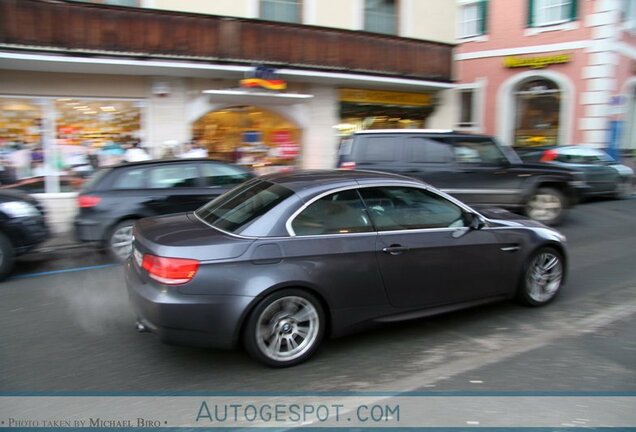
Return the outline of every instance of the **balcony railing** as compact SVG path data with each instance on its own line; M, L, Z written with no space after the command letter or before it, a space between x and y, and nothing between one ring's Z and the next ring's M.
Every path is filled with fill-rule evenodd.
M447 44L352 31L265 21L144 9L71 2L62 0L0 0L0 48L18 50L29 49L43 52L64 50L77 55L106 55L139 58L183 58L195 61L253 64L368 73L420 79L447 81L451 79L452 46Z

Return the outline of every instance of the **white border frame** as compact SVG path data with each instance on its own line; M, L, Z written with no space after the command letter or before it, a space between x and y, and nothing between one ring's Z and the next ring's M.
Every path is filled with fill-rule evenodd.
M561 91L561 105L559 119L560 128L559 133L559 143L563 145L572 144L572 128L574 120L574 112L576 105L576 94L575 87L569 78L562 74L551 71L527 71L515 75L506 80L499 88L497 95L496 119L497 127L496 135L500 142L511 147L514 137L515 100L514 91L515 87L523 81L534 77L547 79L555 82L559 87Z

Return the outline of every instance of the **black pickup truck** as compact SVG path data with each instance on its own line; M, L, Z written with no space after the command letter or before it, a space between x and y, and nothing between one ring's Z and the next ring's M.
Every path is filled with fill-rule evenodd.
M563 218L567 209L575 205L588 188L583 173L570 169L542 164L523 163L512 148L498 144L491 136L466 134L447 130L417 130L400 129L396 130L368 130L355 133L341 142L338 164L340 168L384 171L396 173L420 179L471 205L501 207L524 214L547 225L557 225Z

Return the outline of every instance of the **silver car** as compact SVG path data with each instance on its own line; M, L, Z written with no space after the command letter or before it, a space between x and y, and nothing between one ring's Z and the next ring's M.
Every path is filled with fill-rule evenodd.
M193 212L141 219L135 224L133 254L127 263L126 278L130 298L136 312L138 330L155 332L166 342L229 348L242 344L253 357L272 367L286 367L302 362L314 354L325 336L335 337L359 330L371 324L418 318L514 297L529 306L541 306L553 300L565 281L567 260L564 236L542 224L502 210L476 210L422 182L397 175L375 172L330 170L274 174L248 181Z

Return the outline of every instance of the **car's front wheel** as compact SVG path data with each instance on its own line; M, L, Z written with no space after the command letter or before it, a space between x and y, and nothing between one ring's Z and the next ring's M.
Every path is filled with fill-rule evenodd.
M4 279L11 271L13 267L15 254L14 248L10 240L2 233L0 233L0 280Z
M534 253L524 267L524 271L517 294L517 299L522 303L529 306L541 306L547 304L553 300L558 293L564 281L564 272L565 268L563 256L556 249L549 247L544 247Z
M325 315L322 305L314 295L299 289L285 289L273 293L263 299L254 309L248 319L243 336L245 348L250 355L265 364L272 367L286 367L295 365L304 361L314 354L320 344L325 331Z
M111 229L107 237L105 246L108 253L112 258L118 262L124 262L129 257L132 252L132 248L133 236L132 232L135 220L129 219L121 222Z
M548 225L555 225L561 222L565 213L565 197L558 189L543 187L537 189L530 197L526 203L526 215L530 218Z

